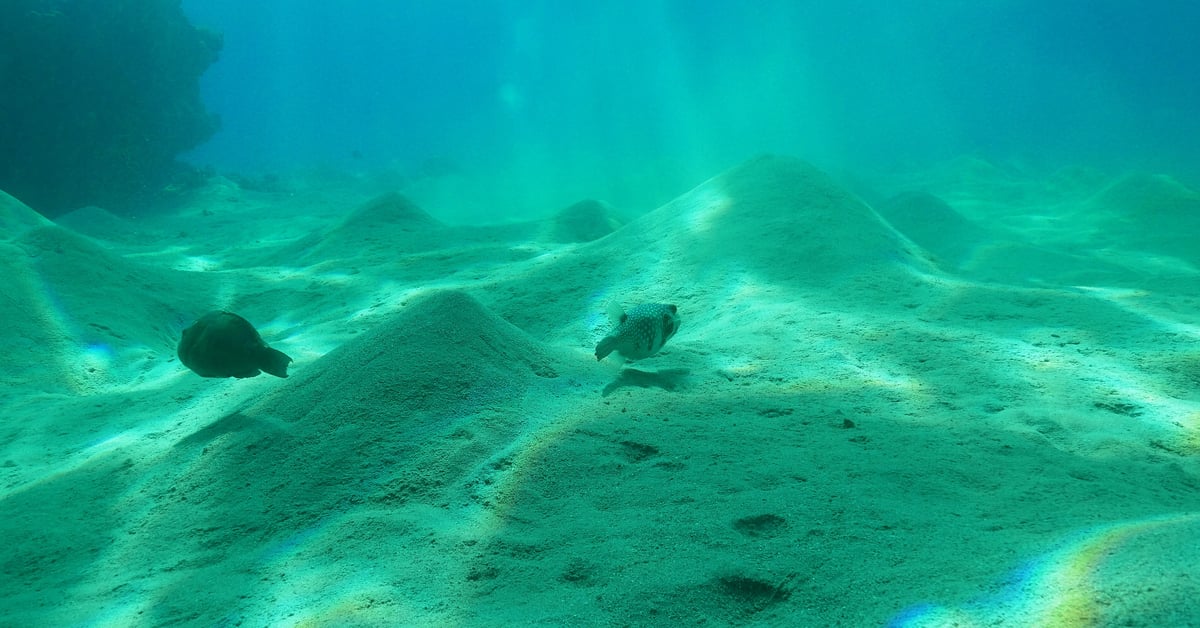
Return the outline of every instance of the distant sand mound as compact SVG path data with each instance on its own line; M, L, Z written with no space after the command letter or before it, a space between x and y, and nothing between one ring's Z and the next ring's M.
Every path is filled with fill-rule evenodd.
M856 283L878 295L882 279L906 281L911 267L936 270L927 253L896 231L874 211L813 166L793 158L766 156L751 160L705 182L663 206L633 220L609 236L542 260L503 289L479 294L481 299L511 322L544 338L562 332L573 343L581 336L572 320L561 317L564 310L583 317L604 311L606 303L655 300L721 307L711 295L727 295L732 287L770 283L804 287Z
M1200 264L1200 246L1196 246L1196 234L1200 229L1200 193L1165 175L1132 174L1122 178L1106 188L1093 199L1091 205L1111 216L1111 225L1108 230L1112 235L1112 242L1167 253Z
M14 197L0 190L0 239L9 239L17 236L32 228L52 224L49 220Z
M875 205L876 210L893 226L907 237L927 250L954 266L958 265L984 237L984 231L970 221L939 197L927 192L906 192Z
M1093 199L1093 203L1108 210L1161 226L1173 226L1181 222L1192 223L1200 222L1200 193L1166 175L1154 175L1138 173L1125 176L1103 190Z
M370 200L350 213L335 230L344 231L367 232L378 229L406 231L418 231L442 226L438 221L406 197L396 192L384 194Z
M361 417L380 422L403 422L411 413L419 411L446 411L473 412L492 403L500 403L518 393L533 377L557 377L548 355L528 335L483 307L477 300L460 291L441 291L418 297L401 311L379 323L368 332L338 348L297 372L280 391L257 405L257 409L289 421L306 420L337 422L346 417Z
M620 227L621 223L615 216L612 206L602 201L588 199L573 204L559 211L550 219L547 239L552 242L572 243L593 241L608 235Z
M312 260L361 256L364 252L398 250L404 252L422 251L437 248L444 244L444 239L433 234L444 233L444 226L405 196L392 192L377 197L352 210L340 223L323 233L314 233L300 240L283 252L283 256L290 259L298 257Z
M55 218L54 223L90 237L109 241L126 243L152 239L156 237L161 239L163 234L155 233L143 233L128 220L99 207L93 206L87 206L60 215Z
M765 155L749 161L707 181L673 201L627 225L620 233L635 242L611 242L611 246L623 249L654 248L665 242L668 254L690 265L705 265L723 261L736 261L783 280L820 281L831 276L868 272L877 267L899 263L928 265L924 253L907 241L870 208L816 168L798 159Z

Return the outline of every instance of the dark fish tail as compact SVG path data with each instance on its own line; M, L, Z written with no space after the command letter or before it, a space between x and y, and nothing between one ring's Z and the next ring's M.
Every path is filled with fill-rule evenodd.
M259 367L262 371L281 378L288 378L287 370L289 363L293 360L289 356L278 350L264 346L260 354Z

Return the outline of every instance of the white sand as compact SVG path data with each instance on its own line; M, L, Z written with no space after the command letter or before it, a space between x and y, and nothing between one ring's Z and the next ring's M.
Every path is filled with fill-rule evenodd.
M538 223L479 228L445 226L434 209L346 188L251 193L221 179L165 215L126 220L91 207L50 224L9 197L0 197L3 336L0 441L0 623L7 625L595 625L1200 626L1200 253L1200 194L1164 176L1106 177L1080 170L1041 178L967 159L921 175L874 179L865 193L879 213L801 161L766 156L737 167L597 240L574 242L620 222L599 204ZM173 353L181 329L216 307L240 313L294 360L291 379L204 380L181 367ZM611 301L676 303L684 323L662 354L624 370L591 356ZM915 199L938 204L925 220ZM899 192L918 194L902 204L884 201Z

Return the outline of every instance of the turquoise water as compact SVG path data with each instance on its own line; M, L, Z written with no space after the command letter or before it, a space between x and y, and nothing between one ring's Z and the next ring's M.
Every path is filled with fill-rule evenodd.
M22 0L0 8L0 86L23 85L1 104L0 288L0 626L886 626L900 628L1200 626L1200 164L1195 146L1199 9L1183 3L885 2L267 2L183 1L187 24L170 0L101 4Z
M225 130L191 156L196 160L242 171L282 169L316 162L361 170L387 164L412 175L428 159L491 177L506 193L494 193L503 210L519 213L531 204L565 205L587 195L623 205L652 208L713 173L765 151L799 155L833 172L927 164L970 154L987 159L1016 159L1039 166L1143 167L1195 178L1197 162L1193 139L1200 134L1194 106L1200 100L1195 33L1200 24L1200 10L1186 2L1032 2L754 2L500 2L266 2L254 4L214 1L183 3L195 22L226 33L222 60L202 78L205 100L222 118Z

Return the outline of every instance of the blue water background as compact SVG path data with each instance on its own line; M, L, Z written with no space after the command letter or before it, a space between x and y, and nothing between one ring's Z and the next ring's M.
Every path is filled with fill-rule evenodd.
M1200 3L1055 0L810 2L801 0L555 1L229 0L184 0L184 8L195 23L225 33L223 57L203 78L203 97L224 123L219 135L187 156L190 161L245 173L270 172L317 165L349 168L460 169L520 188L553 189L564 202L595 195L620 203L659 202L756 153L775 152L799 156L835 171L914 166L964 155L1045 165L1159 170L1194 178L1200 129Z

